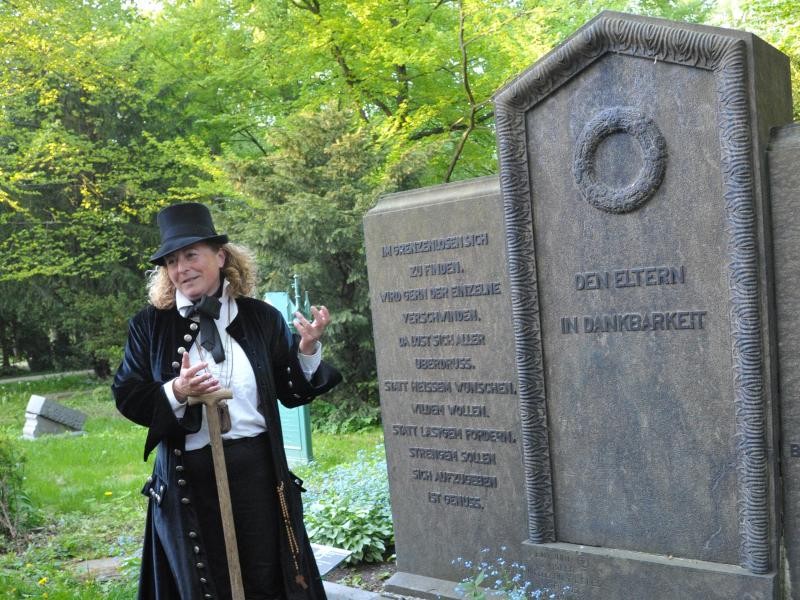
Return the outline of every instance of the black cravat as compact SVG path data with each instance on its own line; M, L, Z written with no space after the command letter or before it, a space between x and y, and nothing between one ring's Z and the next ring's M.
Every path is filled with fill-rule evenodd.
M200 321L200 336L201 340L200 345L212 354L215 362L220 363L225 359L225 355L222 342L215 321L219 317L221 305L220 300L213 296L204 295L197 301L193 305L189 310L187 316L199 315Z

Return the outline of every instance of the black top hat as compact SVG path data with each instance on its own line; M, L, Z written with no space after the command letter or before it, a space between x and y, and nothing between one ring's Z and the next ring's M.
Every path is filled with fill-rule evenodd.
M205 205L197 203L180 203L163 208L158 214L157 219L161 236L161 245L157 252L150 257L150 262L159 265L163 265L165 256L175 251L198 242L207 242L223 244L228 242L228 235L216 233L209 210Z

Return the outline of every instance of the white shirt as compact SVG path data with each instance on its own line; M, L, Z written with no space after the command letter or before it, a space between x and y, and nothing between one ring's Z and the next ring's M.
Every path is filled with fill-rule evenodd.
M232 390L233 398L227 401L231 422L231 429L221 437L231 439L256 436L267 430L264 416L257 410L258 394L255 376L248 358L239 344L227 333L227 327L238 315L238 307L234 299L227 294L229 282L225 279L222 293L220 315L215 321L226 355L222 363L217 363L208 351L202 349L197 340L188 348L190 363L207 362L209 371L219 380L221 385ZM204 405L201 429L197 432L186 435L186 450L200 449L210 443ZM301 368L307 380L311 378L321 362L321 345L318 341L315 355L298 354ZM177 418L183 417L187 404L178 402L175 396L171 381L164 384L164 390ZM176 289L176 308L184 318L193 305L192 301Z

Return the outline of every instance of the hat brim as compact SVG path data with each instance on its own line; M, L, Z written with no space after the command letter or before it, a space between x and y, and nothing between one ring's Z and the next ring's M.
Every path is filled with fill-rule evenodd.
M220 244L224 244L228 242L228 236L225 234L205 237L199 236L192 236L175 238L167 241L150 257L149 261L154 264L163 266L165 257L170 254L176 251L199 242L213 243Z

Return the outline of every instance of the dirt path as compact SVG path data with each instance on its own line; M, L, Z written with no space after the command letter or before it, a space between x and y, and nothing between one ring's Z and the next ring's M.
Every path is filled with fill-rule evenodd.
M91 375L95 372L92 370L78 370L76 371L72 371L57 373L50 373L16 377L0 378L0 385L10 383L14 383L40 380L50 378L55 378L64 376L79 375Z

